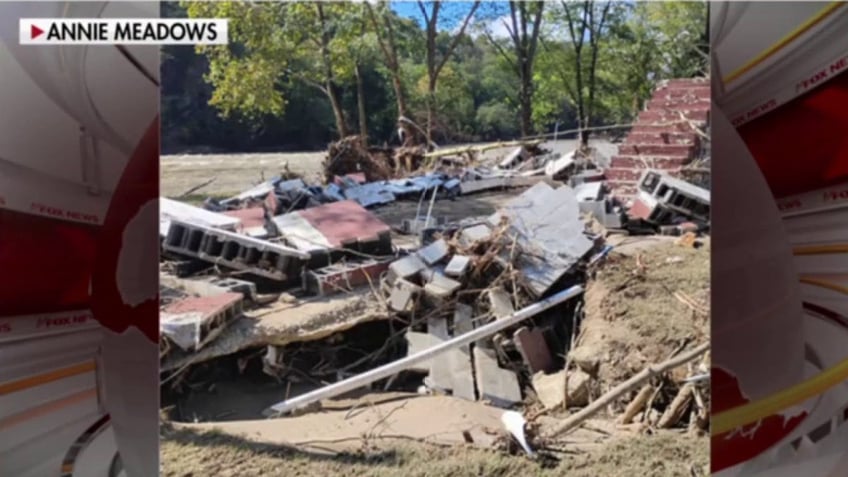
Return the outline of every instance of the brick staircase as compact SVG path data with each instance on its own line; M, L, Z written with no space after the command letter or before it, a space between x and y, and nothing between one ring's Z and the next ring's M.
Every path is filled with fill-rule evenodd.
M709 78L667 80L658 86L652 98L647 104L645 110L640 113L633 127L619 149L618 154L611 159L610 166L605 172L607 184L615 196L625 201L633 197L636 192L636 184L644 169L649 168L663 170L673 176L679 176L680 169L694 160L698 155L700 147L700 137L695 133L687 122L681 120L680 113L703 129L709 120L710 102Z

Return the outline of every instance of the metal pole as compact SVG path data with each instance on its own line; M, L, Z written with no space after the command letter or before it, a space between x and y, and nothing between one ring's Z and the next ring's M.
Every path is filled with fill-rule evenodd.
M429 206L425 223L424 228L428 228L431 220L432 211L437 194L439 187L438 183L434 188L433 192Z
M526 307L507 317L502 318L415 354L355 376L276 404L270 407L268 411L272 414L283 414L321 400L331 398L367 385L379 380L386 378L451 349L470 344L487 337L579 295L584 291L582 286L576 285Z

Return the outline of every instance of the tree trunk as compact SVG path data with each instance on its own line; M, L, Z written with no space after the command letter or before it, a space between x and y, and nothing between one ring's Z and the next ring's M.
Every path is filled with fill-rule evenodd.
M432 8L432 12L428 18L422 4L419 0L419 5L425 18L426 26L426 60L428 76L428 92L426 100L427 112L427 118L425 131L427 144L432 143L432 132L435 101L435 91L437 78L438 74L436 60L436 47L437 25L439 10L441 6L441 2L434 2Z
M349 133L346 123L344 112L334 84L328 81L325 86L328 98L330 101L333 111L339 138L342 139L350 134Z
M398 117L405 116L406 114L406 106L404 94L402 89L402 85L399 72L392 71L392 83L396 96L397 107L398 113Z
M587 17L589 13L589 9L594 7L592 0L585 0L582 6L581 18L577 19L579 24L573 18L567 2L563 1L562 4L565 12L571 39L574 45L575 57L575 74L576 90L575 92L578 117L579 138L578 149L582 149L588 145L588 132L584 129L587 127L586 120L586 112L584 96L583 74L583 62L582 49L587 27Z
M596 27L594 20L594 10L590 10L590 35L591 57L590 61L588 102L586 116L586 128L590 127L593 119L595 102L597 61L599 53L599 37L602 33L611 4L609 0L604 6L601 12L601 16ZM594 3L591 8L594 9Z
M357 88L357 97L358 115L360 134L363 145L367 146L368 140L367 120L365 102L364 88L360 66L357 64L354 69Z
M520 129L522 137L527 137L531 134L532 128L532 77L525 77L521 79L521 89L519 95L520 117Z
M434 119L435 99L436 79L434 72L430 72L428 80L428 91L426 100L427 116L425 132L426 132L426 141L428 145L432 142L433 132L432 133ZM430 64L428 59L428 69ZM433 45L433 49L435 50L435 45Z
M431 80L429 83L427 101L427 121L426 128L427 142L428 144L432 142L433 134L433 128L435 104L436 103L435 96L435 81Z
M346 124L344 112L336 90L329 47L330 39L323 8L323 6L320 2L315 4L317 11L320 24L322 31L320 47L326 81L325 88L333 110L338 134L340 138L348 137L348 130Z

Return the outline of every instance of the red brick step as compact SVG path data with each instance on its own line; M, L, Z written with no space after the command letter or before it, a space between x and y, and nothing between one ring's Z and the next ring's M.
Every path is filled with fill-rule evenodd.
M678 169L692 161L691 157L674 158L652 157L638 157L614 156L610 163L610 168L640 169L651 168L667 170Z
M624 143L619 148L619 154L624 155L644 155L657 156L680 157L690 157L695 151L694 145L664 144L628 144Z

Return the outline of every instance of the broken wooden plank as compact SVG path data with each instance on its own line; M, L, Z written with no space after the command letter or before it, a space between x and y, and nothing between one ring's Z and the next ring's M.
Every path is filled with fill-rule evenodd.
M554 438L562 435L579 425L596 413L604 409L611 403L632 389L643 384L652 377L692 361L708 351L711 343L706 342L687 352L670 359L662 363L650 365L643 370L626 381L618 385L578 412L568 417L559 425L548 433L547 438Z

